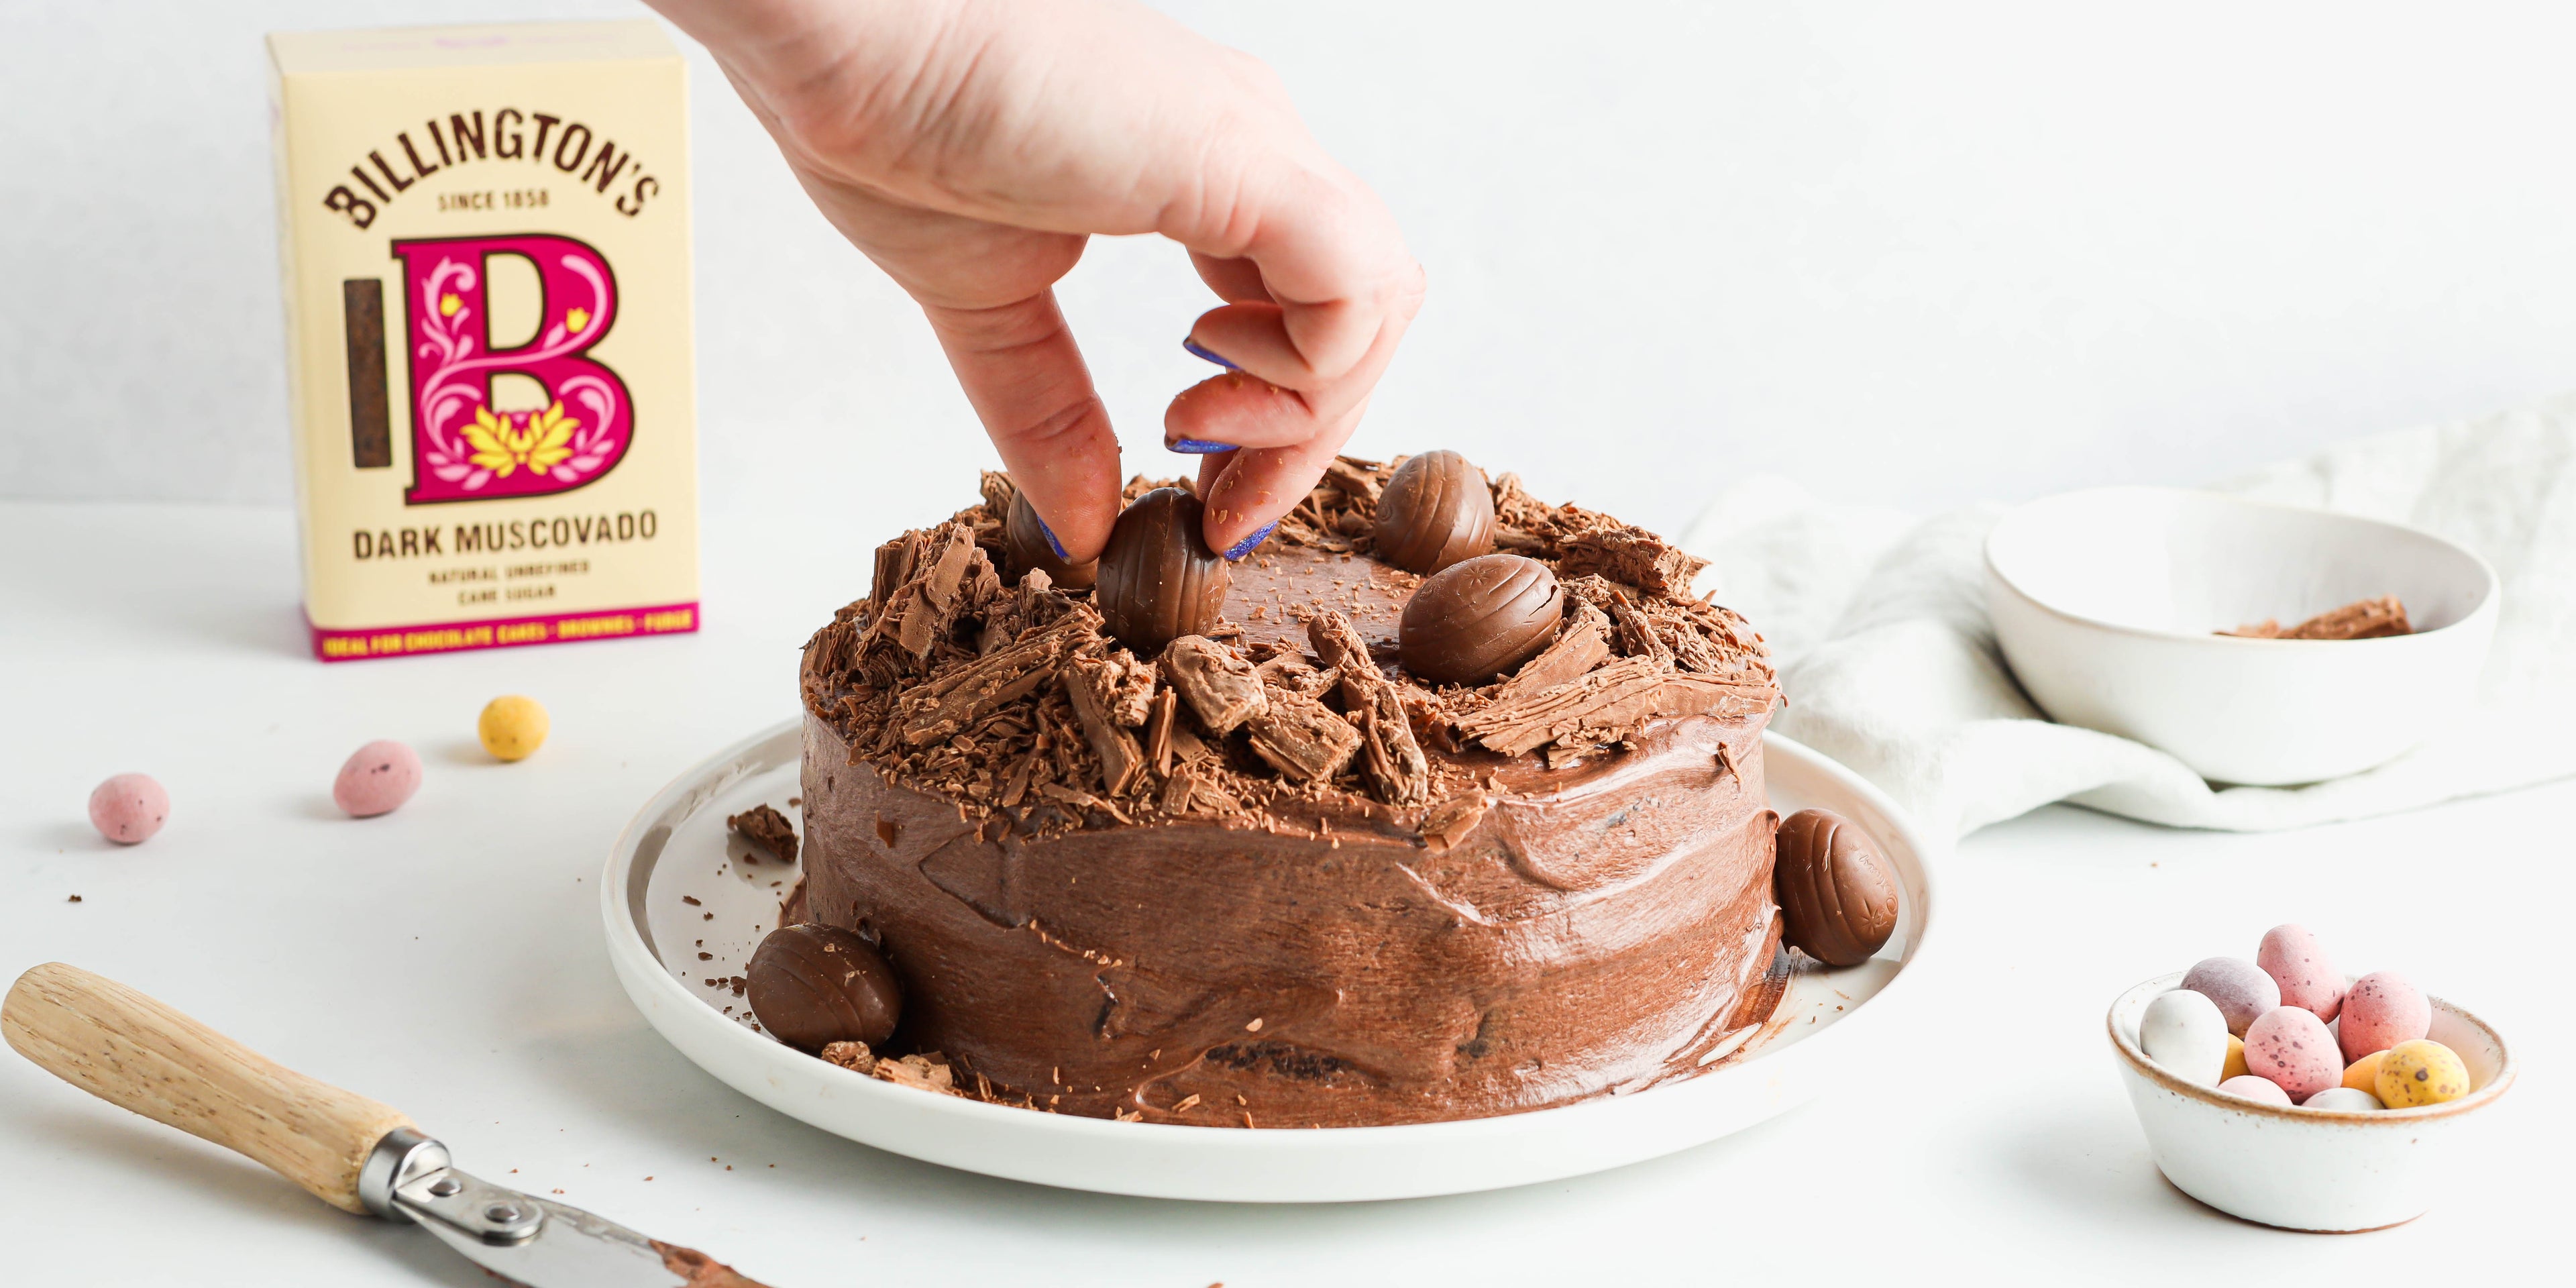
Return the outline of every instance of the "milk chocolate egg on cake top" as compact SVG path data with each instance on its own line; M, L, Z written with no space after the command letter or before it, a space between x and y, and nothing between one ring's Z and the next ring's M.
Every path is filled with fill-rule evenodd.
M1868 959L1893 936L1899 904L1897 882L1866 836L1855 824L1829 811L1808 808L1791 815L1779 825L1774 885L1785 921L1784 941L1831 966L1850 966Z
M1116 522L1096 572L1095 602L1109 632L1140 655L1155 655L1180 636L1205 634L1217 624L1232 579L1228 565L1204 542L1202 502L1180 488L1165 487L1152 490L1127 507Z
M1067 589L1084 589L1093 586L1098 564L1097 560L1076 564L1069 563L1056 552L1043 524L1024 493L1015 492L1005 523L1005 542L1015 575L1032 568L1045 570L1056 587Z
M1490 490L1482 472L1457 452L1442 450L1411 457L1392 474L1377 503L1374 528L1377 555L1384 561L1417 573L1430 574L1494 550L1495 515Z
M869 940L847 929L820 924L786 926L768 934L755 952L746 972L746 993L756 1018L766 1030L788 1045L813 1052L836 1040L880 1044L893 1032L901 1013L901 989L892 971Z
M1408 672L1427 683L1486 683L1514 669L1547 647L1564 615L1564 593L1552 569L1537 560L1514 554L1489 554L1456 564L1426 578L1406 602L1399 621L1398 642L1401 661Z

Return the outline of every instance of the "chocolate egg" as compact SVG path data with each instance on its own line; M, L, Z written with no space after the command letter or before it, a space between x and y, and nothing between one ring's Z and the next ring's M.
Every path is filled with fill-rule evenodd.
M2138 1041L2145 1054L2161 1068L2176 1077L2202 1085L2215 1085L2229 1075L2229 1037L2223 1015L2204 994L2176 988L2153 997L2141 1015Z
M1086 589L1094 584L1098 560L1072 565L1056 552L1043 524L1024 493L1016 493L1005 521L1005 545L1015 575L1032 568L1045 570L1056 587L1067 589Z
M1494 550L1495 514L1489 487L1480 470L1458 453L1444 450L1412 457L1396 470L1382 491L1376 507L1374 531L1377 555L1384 561L1417 573L1430 574Z
M1792 814L1778 826L1774 886L1785 922L1783 941L1830 965L1847 966L1866 961L1890 939L1895 927L1899 904L1897 881L1861 830L1844 818L1825 810L1809 809Z
M2428 997L2401 974L2382 971L2366 975L2353 982L2344 996L2337 1033L2342 1057L2348 1064L2412 1040L2428 1036L2432 1013Z
M1429 683L1485 683L1517 667L1547 647L1564 615L1564 595L1552 569L1537 560L1513 554L1489 554L1457 563L1425 579L1408 599L1399 620L1398 640L1401 663L1415 677Z
M893 1032L901 1013L900 987L892 971L870 941L851 931L827 925L807 924L780 928L765 936L748 965L746 991L755 1016L767 1031L790 1046L813 1052L836 1040L880 1044Z
M2304 1008L2285 1004L2256 1019L2244 1035L2245 1055L2250 1073L2270 1079L2288 1093L2295 1104L2316 1092L2340 1084L2344 1069L2335 1040L2326 1023Z
M2222 1080L2215 1089L2225 1095L2282 1106L2292 1105L2291 1097L2280 1085L2262 1076L2248 1073Z
M1095 602L1110 633L1141 655L1158 655L1174 638L1206 633L1217 624L1231 581L1230 567L1204 542L1202 502L1189 493L1173 486L1151 490L1126 508L1117 520L1096 571Z
M2322 1021L2332 1021L2338 1016L2345 988L2344 977L2336 971L2315 935L2300 924L2283 924L2265 932L2258 949L2257 964L2277 982L2282 1004L2308 1010Z
M2255 1019L2282 1004L2277 982L2253 963L2234 958L2216 957L2202 960L2191 968L2179 987L2209 996L2226 1018L2230 1032L2240 1037Z

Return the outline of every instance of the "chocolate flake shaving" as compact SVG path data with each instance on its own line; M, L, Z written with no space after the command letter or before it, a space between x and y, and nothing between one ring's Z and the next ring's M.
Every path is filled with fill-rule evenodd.
M751 843L767 851L781 862L795 862L798 849L798 838L791 823L776 809L763 802L740 814L729 816L726 821L729 828Z
M1353 713L1363 740L1362 768L1382 801L1399 806L1419 805L1429 798L1429 765L1413 734L1397 690L1370 658L1365 642L1350 620L1338 611L1327 609L1315 613L1306 623L1309 642L1329 665L1340 672L1339 688L1346 707Z
M1247 723L1250 750L1285 776L1299 782L1328 781L1346 766L1362 744L1362 734L1318 700L1283 689L1267 689L1265 710Z
M1163 654L1163 672L1203 727L1217 736L1227 735L1266 708L1261 676L1234 650L1194 634L1173 640Z

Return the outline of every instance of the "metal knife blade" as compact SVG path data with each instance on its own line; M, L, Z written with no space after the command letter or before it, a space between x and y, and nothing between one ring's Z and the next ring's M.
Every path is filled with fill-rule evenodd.
M657 1241L586 1211L487 1182L450 1166L413 1177L392 1190L390 1206L490 1273L532 1288L763 1288L697 1251Z

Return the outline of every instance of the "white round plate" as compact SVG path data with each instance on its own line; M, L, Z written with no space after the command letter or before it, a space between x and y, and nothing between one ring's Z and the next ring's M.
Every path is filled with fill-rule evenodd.
M1427 1196L1499 1188L1586 1174L1679 1151L1759 1123L1811 1099L1841 1076L1868 1071L1920 987L1920 958L1937 897L1925 839L1885 796L1850 771L1780 734L1765 735L1766 778L1775 809L1826 807L1854 820L1875 837L1902 884L1899 929L1878 957L1857 967L1797 973L1773 1021L1713 1053L1708 1073L1648 1090L1539 1111L1454 1122L1319 1130L1254 1130L1108 1121L1040 1112L908 1089L848 1071L787 1047L748 1027L748 1005L731 987L796 879L794 868L755 855L725 827L726 816L766 802L795 818L801 725L791 720L728 748L680 777L650 800L617 840L603 880L603 911L612 966L644 1017L685 1056L739 1092L813 1126L885 1150L969 1171L1061 1187L1151 1197L1250 1202L1335 1202Z

